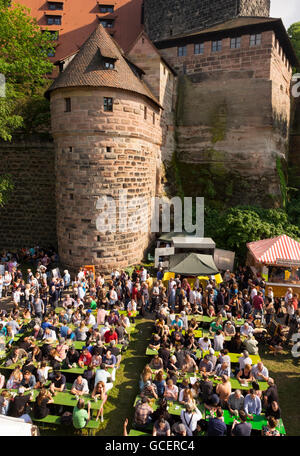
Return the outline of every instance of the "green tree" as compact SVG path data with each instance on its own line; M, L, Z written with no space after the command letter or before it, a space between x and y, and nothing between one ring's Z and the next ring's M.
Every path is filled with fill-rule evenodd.
M235 251L239 259L245 260L247 249L246 244L249 242L270 238L285 234L295 239L300 239L300 227L292 224L287 213L283 210L279 209L265 209L257 207L245 206L240 206L228 209L222 212L211 209L207 209L205 215L205 235L212 237L216 243L218 247Z
M300 63L300 22L296 22L290 26L288 30L288 34L290 38L297 56Z
M6 141L11 140L14 131L26 125L26 112L31 111L28 106L35 104L44 105L48 102L37 98L45 87L49 84L45 74L52 72L53 66L48 57L49 52L53 50L53 38L49 32L42 33L35 19L30 16L30 10L20 5L10 6L10 0L0 0L0 72L1 76L0 87L0 139ZM0 176L0 205L4 204L13 185L9 176Z

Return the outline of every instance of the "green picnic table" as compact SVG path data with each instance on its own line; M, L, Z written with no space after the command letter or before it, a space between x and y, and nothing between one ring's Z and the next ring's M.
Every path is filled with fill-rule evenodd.
M143 432L133 429L131 429L128 435L128 436L132 437L147 436L149 437L153 435L145 432Z
M70 390L66 390L62 392L57 392L55 396L53 396L53 403L57 405L64 406L75 407L79 399L76 399L76 395L71 394ZM99 410L104 402L98 399L97 401L93 400L90 395L82 395L81 397L85 402L85 406L90 401L92 410ZM24 393L24 395L29 395L33 391L33 397L32 402L36 402L35 401L39 393L39 389L33 389ZM5 390L11 392L15 393L19 392L15 389L9 390L2 389L1 392Z
M185 406L181 404L177 401L168 401L167 411L168 409L168 411L171 415L180 416L182 410L185 410ZM154 411L158 409L160 404L160 399L154 400L156 399L150 399L149 405L151 406ZM138 395L136 398L133 406L135 407L138 401L142 398Z
M263 427L267 425L267 420L265 414L260 414L262 415L254 415L252 419L247 418L247 422L251 423L252 427L253 430L257 430L261 431ZM240 421L239 417L232 416L228 410L224 410L224 420L227 426L232 426L234 419L236 419L239 423ZM286 432L283 423L282 419L278 420L278 425L276 429L280 432L281 435L286 435Z

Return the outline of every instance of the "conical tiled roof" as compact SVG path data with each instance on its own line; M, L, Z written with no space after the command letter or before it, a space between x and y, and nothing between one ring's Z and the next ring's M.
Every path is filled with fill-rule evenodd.
M100 23L95 30L82 46L77 54L67 67L56 79L46 93L46 97L53 91L60 88L83 87L108 87L121 89L136 92L149 98L159 105L159 102L151 92L144 82L136 76L123 56L121 49L106 31ZM104 69L104 63L106 59L113 59L115 64L115 69Z

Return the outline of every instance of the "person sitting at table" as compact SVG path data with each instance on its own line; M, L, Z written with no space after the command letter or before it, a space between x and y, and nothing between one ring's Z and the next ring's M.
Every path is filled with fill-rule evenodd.
M222 318L223 317L219 316L210 324L209 331L211 335L214 335L218 330L222 332L223 331Z
M164 436L169 436L171 435L171 431L170 424L162 417L161 416L154 424L152 434L154 436L159 436L157 437Z
M111 375L108 371L108 370L107 366L103 363L102 363L99 369L96 371L95 376L94 386L96 386L99 381L101 381L105 384L105 388L106 392L107 392L113 388L113 383Z
M152 334L152 336L150 340L149 347L152 350L159 350L160 346L160 338L158 334Z
M278 422L277 421L273 416L269 416L268 419L268 424L262 428L262 433L261 431L262 436L280 436L280 432L275 428L278 426Z
M198 342L199 348L202 352L207 352L211 347L211 343L210 339L206 336L205 337L199 338Z
M229 366L227 362L223 362L222 364L218 364L212 374L216 377L220 378L224 375L225 375L230 378L231 374L230 366Z
M246 322L245 321L244 325L241 326L240 331L241 336L243 336L248 337L248 336L253 334L253 327L251 326Z
M165 399L169 401L177 401L178 397L178 387L174 384L172 379L168 379L166 383L164 394Z
M78 360L78 363L79 367L84 368L84 366L89 366L91 363L92 359L92 355L87 348L84 348Z
M118 336L114 328L115 327L111 327L110 329L105 332L103 336L104 340L104 342L108 344L113 340L115 340L117 344L118 342Z
M145 384L148 380L152 380L152 370L148 363L144 368L140 376L139 385L140 391L142 391L145 385Z
M216 417L212 416L209 420L207 428L207 436L226 436L227 434L227 427L224 421L224 416L223 411L221 407L217 407L216 412Z
M278 393L277 386L276 386L273 378L269 377L268 380L268 387L263 393L263 403L265 408L269 405L274 401L279 402L279 398Z
M158 398L157 387L155 383L153 383L151 379L150 379L146 381L142 391L141 392L141 397L147 396L145 397L157 399Z
M33 415L35 419L42 419L49 415L50 411L47 405L54 402L53 398L50 392L45 388L41 388L41 389L34 403L33 410Z
M156 385L158 397L162 398L164 394L166 383L166 382L164 379L164 374L163 370L159 370L158 372L157 370L153 383Z
M234 325L232 321L229 320L225 322L224 327L224 336L227 337L232 337L236 334L236 330Z
M279 420L281 417L281 410L277 401L272 401L270 405L269 403L266 408L265 413L266 417L272 416L276 419Z
M190 405L195 407L196 405L196 401L193 396L192 393L191 389L188 387L186 388L182 388L179 393L178 399L179 403L183 405L190 404Z
M84 320L83 322L80 323L79 327L75 329L75 340L78 341L86 341L87 337L87 333L89 329L88 328L85 324Z
M216 389L216 393L219 397L220 399L220 403L223 408L227 407L227 405L228 399L231 393L231 385L229 377L226 375L222 375L221 379L221 383L217 384Z
M169 343L166 343L162 344L158 352L159 357L162 359L163 363L163 369L167 369L168 364L170 356L171 348Z
M100 421L103 422L103 415L104 405L107 401L107 397L106 390L104 382L100 381L99 381L96 386L95 386L91 395L91 396L95 401L97 400L101 400L102 402L101 406L98 411L96 419L97 422L101 416Z
M222 331L218 330L217 330L214 336L214 349L215 351L219 351L223 349L223 347L225 339Z
M26 395L24 395L25 390L23 386L19 386L18 390L18 394L13 398L10 400L9 407L7 415L16 418L21 418L24 414L24 419L26 414L27 416L28 414L28 409L29 403L33 398L33 393Z
M0 415L8 416L7 415L9 409L11 397L11 395L8 390L3 390L0 395Z
M268 369L264 366L262 362L258 362L257 364L252 367L252 371L251 371L253 378L259 382L267 382L269 378L269 376Z
M254 381L254 378L252 372L251 365L247 364L246 364L244 368L240 369L236 377L241 384L247 383L247 384Z
M187 436L193 436L197 430L197 426L202 417L202 413L200 412L198 408L188 403L187 403L185 407L185 410L182 410L180 416L182 424L184 424L186 431Z
M77 403L73 410L72 419L73 426L77 429L83 429L87 424L90 419L90 413L91 405L89 401L87 404L87 412L84 408L85 406L85 402L83 398L80 398Z
M79 375L75 381L73 383L70 393L74 395L80 396L85 394L89 394L89 389L87 380L85 379L80 375Z
M74 346L70 346L68 351L66 355L66 357L64 361L64 366L66 366L66 368L70 369L76 365L78 363L80 355L78 351L76 350Z
M236 390L230 394L227 403L228 409L231 415L237 415L240 410L243 410L244 404L244 397L241 392L242 391L238 389Z
M16 348L15 348L10 355L5 363L6 368L7 367L13 364L14 364L18 363L21 359L26 357L27 355L26 351L22 349Z
M144 396L138 402L135 407L134 421L135 425L142 429L152 422L152 420L151 416L153 412L153 408L150 405L150 401L148 397Z
M171 335L171 337L170 339L173 346L179 346L184 345L185 341L185 339L182 333L177 327L178 326L174 326L174 330Z
M248 351L244 350L241 357L239 358L238 362L239 366L239 370L242 370L245 366L247 364L252 366L253 363L251 357L250 359Z
M262 410L262 407L261 400L256 394L255 390L253 388L251 389L250 389L248 394L245 396L244 405L244 409L247 415L250 419L255 415L260 415Z
M21 382L21 386L23 386L25 390L26 391L30 390L34 388L36 384L36 379L34 375L28 370L26 370L23 375L23 377Z
M183 322L179 315L176 315L174 320L171 323L171 327L174 328L175 326L179 329L183 329Z
M151 369L156 371L156 372L161 370L162 368L163 370L163 362L161 358L160 358L158 354L154 355L149 364L149 365Z
M251 423L247 423L246 420L247 420L247 416L245 412L243 410L239 410L239 414L240 422L239 422L235 419L234 419L231 431L231 435L234 436L245 436L249 437L251 435L252 427Z
M194 317L189 321L188 325L189 329L192 329L194 331L198 329L199 325L199 324Z
M113 381L115 381L116 370L116 366L117 362L116 357L112 354L110 349L108 349L102 359L103 359L102 365L103 364L104 364L109 368L111 368L111 376Z
M226 345L226 348L228 348L229 352L234 353L241 353L245 348L244 344L241 338L241 336L239 332L237 332Z
M184 357L184 363L182 366L182 372L185 373L194 373L198 372L198 367L194 359L187 353Z
M209 305L207 309L207 316L211 318L212 318L216 316L215 310L213 305Z
M44 359L41 363L40 367L37 370L37 381L35 387L36 388L41 388L44 386L48 379L48 375L50 370L51 370L51 367L47 365L47 363Z
M244 339L244 345L246 350L252 355L258 355L258 342L252 334L249 334L249 335L245 341Z
M46 342L50 344L56 341L57 339L56 332L52 329L49 327L47 327L44 332L43 339Z
M9 389L18 389L21 384L22 378L23 380L23 375L20 368L18 367L16 367L11 374L8 380L7 381L6 388Z
M210 361L209 356L210 355L205 355L203 359L200 361L199 366L199 370L203 372L203 371L207 373L211 373L213 370L213 363Z
M169 375L177 374L179 370L177 366L177 360L175 355L172 355L169 360L167 367L167 371Z
M50 389L51 393L55 394L57 392L61 392L65 390L66 384L66 377L59 371L54 371L53 373L49 375L51 382L49 389Z

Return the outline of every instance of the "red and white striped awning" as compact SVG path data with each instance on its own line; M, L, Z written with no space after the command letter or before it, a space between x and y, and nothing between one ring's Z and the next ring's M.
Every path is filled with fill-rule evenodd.
M263 240L249 243L246 245L255 258L257 262L265 264L272 264L280 266L300 266L300 243L291 238L286 235L282 235L275 238Z

